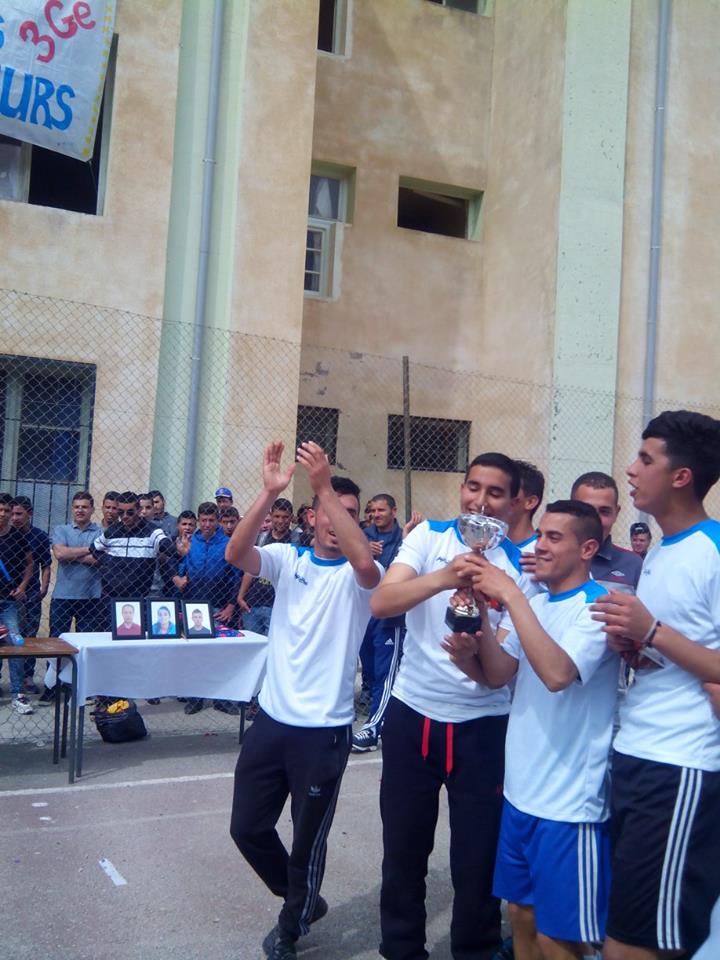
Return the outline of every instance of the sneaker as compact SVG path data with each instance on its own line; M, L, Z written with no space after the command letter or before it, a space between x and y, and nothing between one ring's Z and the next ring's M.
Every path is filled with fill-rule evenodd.
M227 700L217 700L213 702L213 708L216 710L232 716L238 716L240 713L240 705L235 702Z
M40 689L36 683L30 678L25 678L23 685L23 689L25 693L36 694L40 694Z
M55 697L55 687L51 688L45 687L40 697L38 702L44 704L50 703L54 701Z
M189 698L184 708L184 713L187 715L192 715L200 712L204 707L204 703L203 699L193 698Z
M280 933L279 928L276 924L263 940L262 947L264 952L268 957L272 956L272 950L277 943L280 942ZM314 912L309 924L313 924L327 915L329 908L327 901L322 896L318 895ZM287 955L293 957L295 953ZM294 943L290 945L294 948Z
M13 699L12 703L13 707L18 714L23 715L33 714L33 709L29 701L25 695L21 693L16 695Z
M379 734L371 727L364 727L356 734L352 736L351 753L361 753L375 751L378 746Z
M270 960L291 960L297 956L295 943L281 938L280 934L279 927L275 925L262 941L262 949L265 955Z

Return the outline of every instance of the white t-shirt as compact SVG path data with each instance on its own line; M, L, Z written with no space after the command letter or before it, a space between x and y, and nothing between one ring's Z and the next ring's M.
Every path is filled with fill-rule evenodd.
M538 540L538 534L536 533L528 538L516 544L517 547L521 554L534 554L535 552L536 544Z
M259 548L261 563L260 575L271 582L276 592L268 639L267 673L259 697L260 706L275 720L292 726L313 727L332 727L353 723L353 697L357 656L370 615L370 599L372 591L358 585L353 568L346 559L328 560L317 558L311 548L275 543Z
M510 695L507 687L491 690L476 683L455 666L440 643L451 632L445 622L446 609L454 591L449 590L436 594L408 611L406 615L406 634L398 673L392 691L393 695L419 713L433 720L457 723L484 716L503 715L509 712ZM431 573L445 566L460 554L469 552L458 531L457 520L441 521L429 520L417 526L404 540L394 562L410 566L419 577ZM520 570L518 549L506 538L500 545L486 552L486 559L512 576L527 596L533 595L538 589ZM489 617L494 630L499 625L510 630L511 623L508 615L490 609Z
M683 767L713 771L720 771L720 720L716 717L700 680L665 657L663 669L638 669L620 710L620 729L614 741L615 749L624 754ZM720 650L720 523L709 518L674 536L664 538L649 550L643 565L637 595L653 616L691 640L709 649Z
M608 760L617 690L618 656L609 650L602 624L591 619L589 604L607 591L590 580L576 589L558 594L543 593L532 598L530 604L542 627L568 655L576 666L579 679L560 692L550 692L527 660L518 635L513 629L503 642L502 647L518 661L517 679L507 732L504 795L515 807L533 816L560 822L598 822L608 819Z

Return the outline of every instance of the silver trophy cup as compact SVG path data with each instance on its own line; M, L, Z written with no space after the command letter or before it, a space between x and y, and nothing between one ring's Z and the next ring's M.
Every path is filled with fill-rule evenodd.
M464 543L473 551L483 554L499 544L507 534L508 526L504 521L482 514L461 514L458 519L458 528ZM480 630L482 619L479 607L469 592L466 602L457 606L448 606L445 617L445 623L453 633L475 633Z

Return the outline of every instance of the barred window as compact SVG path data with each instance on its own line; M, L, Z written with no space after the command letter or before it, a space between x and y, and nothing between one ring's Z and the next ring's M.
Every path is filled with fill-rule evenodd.
M95 365L0 354L0 489L30 497L34 504L34 522L38 527L66 521L72 496L77 491L88 487L96 370Z
M453 472L465 472L468 465L471 422L448 419L423 417L410 417L411 468L416 471ZM403 415L388 415L387 469L405 469Z
M313 441L319 444L327 454L331 465L336 463L337 442L339 409L300 405L298 409L296 439L296 446L299 446L302 442Z

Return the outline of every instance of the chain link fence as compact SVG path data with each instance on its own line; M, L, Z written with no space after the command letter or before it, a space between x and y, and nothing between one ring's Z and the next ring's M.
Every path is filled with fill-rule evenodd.
M401 521L414 509L426 517L447 518L457 513L458 491L468 460L481 451L497 450L535 463L548 477L548 497L567 496L573 478L588 469L612 471L620 486L622 510L614 538L622 545L629 545L629 524L638 518L625 493L624 468L635 456L642 427L642 398L491 377L476 370L448 370L407 359L327 348L216 329L205 330L202 355L194 358L192 326L81 304L0 290L0 307L6 352L0 354L0 491L32 507L32 514L11 505L9 523L37 528L35 586L21 613L25 634L42 636L69 626L90 630L97 628L97 597L57 596L59 560L39 533L62 545L60 528L72 522L72 495L88 489L96 500L92 521L103 526L102 502L106 491L163 492L166 511L173 516L214 498L217 487L228 487L241 514L259 492L262 449L269 438L282 437L288 459L296 443L313 438L325 448L337 472L349 475L361 486L363 500L384 492L395 496ZM38 694L28 693L33 714L20 715L12 708L7 661L0 676L0 741L49 739L53 712L42 708ZM181 702L166 700L141 710L152 732L181 733L236 729L236 720L211 709L187 716ZM189 480L184 474L188 416L194 402L199 424ZM296 510L312 498L306 479L299 473L287 493ZM24 682L41 690L45 664L29 665ZM692 408L720 418L720 402L715 399ZM656 410L687 406L687 402L671 397L657 400ZM716 487L706 501L710 514L720 514L720 492ZM93 579L91 567L76 571L79 584ZM199 367L199 390L193 395L193 361ZM66 601L62 618L56 602L51 626L51 599ZM169 586L159 580L157 596Z

